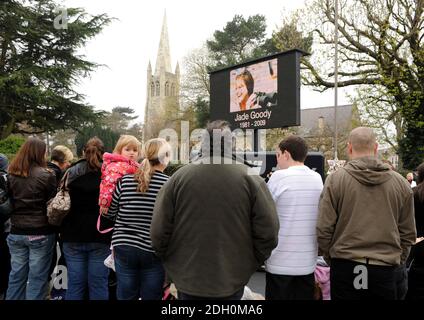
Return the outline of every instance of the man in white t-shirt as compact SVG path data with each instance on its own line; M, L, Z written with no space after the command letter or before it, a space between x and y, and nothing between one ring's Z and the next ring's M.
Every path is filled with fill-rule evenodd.
M314 296L315 281L314 274L317 258L317 242L316 229L319 199L323 186L321 175L304 165L308 150L305 140L297 136L291 136L280 142L277 151L277 163L280 170L274 172L268 183L268 187L276 204L280 225L278 246L273 251L270 257L266 262L266 300L312 300Z

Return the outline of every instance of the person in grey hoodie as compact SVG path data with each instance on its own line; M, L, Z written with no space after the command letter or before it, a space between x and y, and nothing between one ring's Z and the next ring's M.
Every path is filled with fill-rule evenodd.
M377 159L377 144L375 135L371 128L359 127L351 132L348 141L348 153L351 161L344 167L327 177L320 200L317 230L319 250L331 264L331 296L333 300L350 299L397 299L396 279L398 267L404 264L416 239L413 197L412 190L404 178Z
M184 300L213 299L238 300L242 297L245 286L254 272L268 258L278 242L279 222L274 202L264 180L259 175L251 175L246 165L234 160L231 145L231 133L228 122L217 120L208 125L208 131L203 140L202 155L195 161L178 170L160 190L155 205L151 228L152 245L156 253L162 260L166 271L174 283L178 291L178 298Z

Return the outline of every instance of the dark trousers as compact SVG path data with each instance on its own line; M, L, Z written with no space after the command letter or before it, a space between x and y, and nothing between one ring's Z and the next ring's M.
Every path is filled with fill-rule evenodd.
M6 233L1 232L0 235L0 296L5 295L8 285L9 274L11 269L11 265L10 264L11 258L8 246L7 245L6 239L8 234ZM2 226L4 225L0 224L0 228L4 227Z
M405 264L398 266L396 270L396 282L397 296L397 300L405 300L408 290L408 272Z
M410 256L408 259L407 265L410 266L408 277L408 290L406 300L424 300L424 240L411 248Z
M232 295L227 297L205 297L195 296L184 293L180 291L178 291L178 300L241 300L242 297L244 292L244 288L243 288Z
M63 250L63 242L59 236L60 235L56 234L56 240L59 245L60 255L59 259L57 259L58 255L56 244L53 253L52 264L51 262L49 274L51 278L52 274L54 270L57 265L61 265L66 267L66 263Z
M265 300L314 300L315 281L314 274L305 275L299 276L283 275L273 274L266 272L266 279Z
M330 280L331 286L331 300L397 300L397 293L398 267L394 266L383 266L359 263L354 261L339 259L331 259L331 266Z
M409 271L408 279L409 283L409 286L406 298L406 300L419 300L424 301L424 265L419 265L414 262L411 267Z

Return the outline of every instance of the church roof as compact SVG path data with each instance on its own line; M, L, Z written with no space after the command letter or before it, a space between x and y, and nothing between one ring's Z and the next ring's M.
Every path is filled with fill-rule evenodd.
M330 129L334 130L334 106L327 106L329 107L310 108L301 110L301 127L310 130L317 128L318 124L318 120L321 116L324 121L330 128ZM352 117L352 105L342 105L337 107L337 114L338 126L339 130L346 129L350 124Z

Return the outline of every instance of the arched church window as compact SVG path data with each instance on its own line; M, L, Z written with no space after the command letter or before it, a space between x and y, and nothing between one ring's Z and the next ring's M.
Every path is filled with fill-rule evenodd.
M155 95L155 86L154 82L151 82L150 89L151 90L150 95L153 96Z
M169 96L169 82L166 82L165 87L165 96Z
M171 87L171 95L174 96L176 95L175 88L175 84L172 84Z
M160 85L159 81L156 81L156 96L160 96Z

